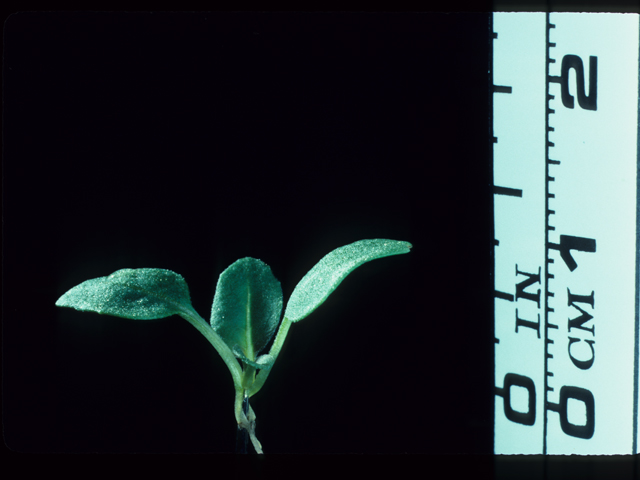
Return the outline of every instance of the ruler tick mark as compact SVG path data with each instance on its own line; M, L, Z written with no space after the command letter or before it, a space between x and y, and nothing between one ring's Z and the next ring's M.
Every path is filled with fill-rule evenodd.
M556 165L560 165L560 161L556 160L549 159L548 162L549 164Z
M505 86L493 85L493 92L496 93L508 93L508 94L512 93L512 87L510 86Z
M517 189L505 187L495 186L494 184L493 189L493 193L499 195L503 195L517 197L521 197L523 196L523 192L521 189Z

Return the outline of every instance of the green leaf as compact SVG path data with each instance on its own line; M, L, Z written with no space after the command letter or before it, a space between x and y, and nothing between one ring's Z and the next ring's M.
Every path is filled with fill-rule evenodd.
M374 239L370 240L361 240L334 250L321 259L303 278L295 288L288 302L284 316L292 322L296 322L306 317L322 304L326 299L337 287L347 275L359 266L368 261L387 256L408 253L412 245L408 242L383 239Z
M246 357L244 353L238 345L235 345L233 349L232 349L235 356L240 359L245 363L259 370L264 369L270 369L275 362L275 358L270 354L266 354L258 356L255 362L250 360Z
M257 353L264 348L273 335L278 325L283 306L281 285L273 275L268 265L258 259L247 257L235 262L220 275L217 285L212 308L211 326L232 350L237 345L249 361L255 362Z
M147 320L164 318L176 314L193 311L190 300L188 287L182 276L168 270L143 268L139 269L125 269L119 270L108 276L88 280L69 290L57 300L56 306L73 308L82 311L88 311L130 319Z

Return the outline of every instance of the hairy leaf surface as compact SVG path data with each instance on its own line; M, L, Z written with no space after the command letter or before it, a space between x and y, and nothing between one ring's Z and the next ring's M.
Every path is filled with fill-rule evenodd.
M183 312L192 310L188 287L182 276L169 270L160 269L140 268L142 269L125 269L119 270L108 276L88 280L69 290L57 300L56 305L62 307L68 307L83 311L88 311L125 318L143 320L159 319Z
M334 250L321 259L303 278L295 288L288 302L284 316L292 322L296 322L306 317L322 304L326 299L337 287L349 273L359 266L371 260L392 255L408 253L412 245L408 242L383 239L371 239L358 241Z
M246 257L235 262L220 275L216 289L211 313L211 326L232 350L237 345L249 361L255 362L256 356L267 344L277 328L282 310L282 291L280 283L274 276L269 266L256 258Z

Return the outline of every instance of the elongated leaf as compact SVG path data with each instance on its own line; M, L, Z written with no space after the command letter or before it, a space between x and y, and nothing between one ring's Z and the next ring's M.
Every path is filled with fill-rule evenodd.
M159 319L192 309L188 287L182 276L169 270L143 268L139 269L125 269L119 270L108 276L88 280L69 290L57 300L56 306L73 308L82 311L90 311L125 318L143 320Z
M235 262L220 275L217 285L212 308L211 326L232 350L237 345L249 361L255 362L256 356L266 345L273 335L278 324L282 310L282 291L280 283L273 275L268 265L258 259L247 257Z
M287 305L284 316L292 322L296 322L306 317L322 304L326 299L337 287L347 275L359 266L368 261L387 256L408 253L412 245L408 242L383 239L374 239L370 240L361 240L334 250L321 259L302 279L295 288Z

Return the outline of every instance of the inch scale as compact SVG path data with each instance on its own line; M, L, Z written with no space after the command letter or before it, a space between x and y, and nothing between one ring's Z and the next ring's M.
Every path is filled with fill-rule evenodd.
M493 13L493 138L494 216L495 406L494 453L499 454L636 454L639 450L639 354L640 332L638 317L639 280L638 235L638 130L639 18L638 14L566 13Z

